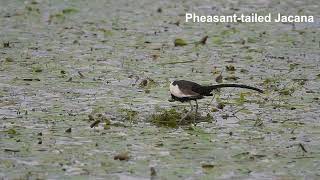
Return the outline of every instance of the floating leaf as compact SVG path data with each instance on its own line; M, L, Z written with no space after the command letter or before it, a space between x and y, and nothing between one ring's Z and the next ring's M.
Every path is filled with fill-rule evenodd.
M175 38L174 45L177 46L184 46L188 44L185 40L178 38L176 40Z
M17 134L17 131L14 129L11 129L7 130L7 132L8 134L13 135Z
M128 161L130 157L129 158L129 153L127 152L123 152L119 153L119 154L114 156L114 160L127 161Z
M63 9L62 12L64 14L69 14L78 12L80 10L78 10L74 8L65 8L67 9Z

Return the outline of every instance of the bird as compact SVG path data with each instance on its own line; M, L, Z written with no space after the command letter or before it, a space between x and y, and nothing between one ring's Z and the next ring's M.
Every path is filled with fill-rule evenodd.
M180 124L193 110L193 106L191 102L191 101L195 101L196 105L196 109L195 113L197 114L198 108L198 104L197 100L200 99L204 98L206 96L213 96L212 91L217 89L229 87L241 88L254 90L260 92L258 93L263 93L264 91L258 88L246 85L240 84L225 84L207 85L209 86L199 84L191 81L183 80L175 80L170 83L170 89L171 97L173 101L179 101L183 103L185 102L189 102L191 108L189 112L182 117L179 122Z

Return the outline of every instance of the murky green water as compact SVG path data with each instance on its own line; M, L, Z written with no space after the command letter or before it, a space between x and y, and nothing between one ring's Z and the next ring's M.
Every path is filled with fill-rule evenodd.
M320 114L320 42L319 1L247 1L186 1L182 2L160 1L45 1L18 1L0 0L0 37L1 41L0 58L0 178L8 179L150 179L151 174L153 179L320 179L320 131L319 126ZM177 79L193 80L205 84L216 83L215 79L221 72L224 83L235 82L257 86L267 90L263 95L243 90L225 89L215 96L217 100L210 104L210 98L199 100L201 116L212 115L212 123L203 122L194 127L185 126L175 129L151 125L149 117L160 108L165 109L175 108L179 111L189 108L187 103L169 102L168 84L170 80ZM316 22L296 24L270 23L260 24L254 23L214 24L184 23L184 15L188 10L204 14L261 13L308 14L316 16ZM90 128L89 114L95 115L100 113L112 123L109 127L101 123L95 128ZM176 37L184 40L189 44L181 47L173 47ZM192 42L198 41L208 35L207 44L195 46ZM146 78L154 80L145 87L138 86ZM113 159L120 154L128 154L124 161ZM227 71L225 66L235 66L235 71ZM225 104L225 108L217 110L217 104ZM157 173L151 173L151 166Z

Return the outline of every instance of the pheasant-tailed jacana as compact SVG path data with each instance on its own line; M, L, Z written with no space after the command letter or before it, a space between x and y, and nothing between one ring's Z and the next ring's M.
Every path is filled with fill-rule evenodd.
M263 94L263 90L253 87L247 85L237 84L219 84L215 85L203 86L194 82L183 80L175 80L177 81L173 81L170 85L170 90L172 99L176 101L185 102L189 102L191 109L185 116L181 118L180 122L186 118L193 110L193 106L191 103L192 100L194 100L196 104L196 115L198 110L198 105L197 100L200 99L204 98L206 96L213 96L212 92L213 90L227 87L231 87L249 89L257 91Z

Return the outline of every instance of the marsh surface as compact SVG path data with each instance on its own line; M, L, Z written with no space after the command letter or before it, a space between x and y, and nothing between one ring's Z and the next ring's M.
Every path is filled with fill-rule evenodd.
M162 179L210 179L214 178L265 179L273 178L286 179L320 179L320 131L319 127L320 113L320 42L319 1L268 1L264 0L247 2L225 1L206 2L191 1L180 3L168 1L129 1L121 0L105 2L99 1L18 1L0 0L0 37L1 41L0 58L0 177L7 179L31 178L56 179L72 178L113 179L147 179L151 176ZM219 74L224 83L232 82L257 86L267 91L263 95L245 90L223 89L212 103L210 97L199 101L201 115L210 117L211 121L198 123L196 127L184 126L175 128L153 125L149 117L161 109L175 109L179 112L189 108L187 103L169 102L169 81L175 79L188 79L204 84L214 84ZM183 22L186 11L200 12L204 14L263 13L302 14L315 15L315 23L286 24L280 23L238 23L228 24L220 23L204 24ZM105 121L90 129L89 115L97 118L102 115ZM209 37L204 45L195 43L205 36ZM181 39L184 46L173 46L176 38Z

